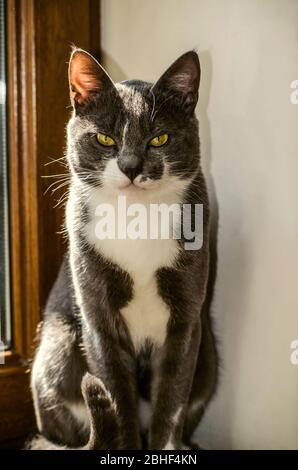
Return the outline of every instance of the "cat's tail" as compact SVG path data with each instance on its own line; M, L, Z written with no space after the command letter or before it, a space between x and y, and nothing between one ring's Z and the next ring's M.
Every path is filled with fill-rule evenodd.
M88 410L90 421L90 435L89 440L85 448L87 450L120 450L122 446L120 435L120 423L119 416L117 412L117 406L110 393L106 388L103 382L98 378L88 373L86 373L82 381L82 392Z
M72 448L65 446L61 446L51 442L41 435L36 436L26 445L26 449L31 450L117 450L121 449L120 430L120 424L116 404L112 398L110 393L100 379L88 373L86 373L82 381L82 392L88 411L90 422L90 434L88 443L85 446L77 448Z

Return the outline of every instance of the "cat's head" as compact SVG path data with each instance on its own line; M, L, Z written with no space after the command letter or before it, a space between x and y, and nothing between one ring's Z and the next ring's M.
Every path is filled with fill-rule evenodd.
M197 101L200 76L200 66L197 54L192 51L185 53L172 64L155 84L133 80L115 83L93 57L81 49L75 49L71 55L69 67L70 94L74 112L68 126L68 155L71 171L87 184L104 187L109 190L122 192L163 190L189 182L196 173L199 163L199 145L197 121L194 112Z

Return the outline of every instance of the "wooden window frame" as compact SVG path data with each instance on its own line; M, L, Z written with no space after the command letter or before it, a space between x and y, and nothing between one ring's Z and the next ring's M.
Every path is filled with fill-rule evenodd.
M50 157L59 158L63 152L65 133L65 124L70 113L67 80L67 63L71 42L86 49L100 59L100 0L7 0L8 126L9 166L10 228L11 275L13 338L13 349L4 353L5 364L0 366L0 447L8 447L25 438L34 427L34 417L29 382L29 366L34 350L34 341L37 326L41 319L46 298L57 273L66 245L57 233L63 221L64 208L53 208L54 202L50 194L44 195L50 180L42 179L43 175L61 173L61 166L57 163L44 167Z

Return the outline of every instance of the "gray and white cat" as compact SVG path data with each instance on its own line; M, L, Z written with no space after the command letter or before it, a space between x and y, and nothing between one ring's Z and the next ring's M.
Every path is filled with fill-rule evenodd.
M133 80L115 84L93 57L81 49L73 49L69 66L70 90L73 112L67 128L67 156L71 179L66 215L69 249L48 300L40 335L40 342L32 368L32 389L39 434L30 444L30 448L139 449L180 449L191 445L191 437L216 386L217 372L216 353L208 316L204 309L209 265L209 206L205 182L201 169L197 119L194 112L198 97L200 66L197 54L192 51L185 53L172 64L155 84ZM184 250L184 239L99 239L96 235L96 206L106 202L117 210L118 195L125 195L128 203L139 203L146 207L153 203L203 205L203 246L198 250Z

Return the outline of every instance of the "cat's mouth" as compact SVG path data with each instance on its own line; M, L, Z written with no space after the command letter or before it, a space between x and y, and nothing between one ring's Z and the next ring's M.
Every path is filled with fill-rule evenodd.
M145 188L138 185L133 182L129 182L117 188L121 190L121 191L125 190L130 191L136 191L145 190Z

